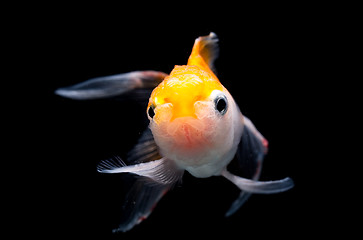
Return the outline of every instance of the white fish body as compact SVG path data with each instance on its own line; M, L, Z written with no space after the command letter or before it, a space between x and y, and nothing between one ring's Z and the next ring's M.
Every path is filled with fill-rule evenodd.
M148 89L155 87L151 94L146 111L150 121L149 129L145 130L138 143L128 155L128 166L120 158L102 161L98 167L98 171L104 173L132 173L144 177L137 180L131 189L124 207L125 211L123 221L115 231L127 231L147 217L160 199L172 186L182 178L183 172L187 171L195 177L202 178L213 176L224 176L242 190L240 195L227 212L226 217L236 212L252 193L260 193L267 194L285 191L293 187L293 182L290 178L274 181L262 182L258 180L262 166L263 157L267 152L267 141L258 131L249 119L243 115L231 95L220 82L212 70L214 69L213 62L218 55L217 36L212 32L209 36L197 38L187 64L183 66L176 66L169 75L161 72L151 71L139 71L93 79L67 88L58 89L55 94L74 99L92 99L116 96L134 92L136 94L139 89ZM227 166L236 155L240 167L245 176L236 176L227 171ZM147 185L145 181L152 183Z

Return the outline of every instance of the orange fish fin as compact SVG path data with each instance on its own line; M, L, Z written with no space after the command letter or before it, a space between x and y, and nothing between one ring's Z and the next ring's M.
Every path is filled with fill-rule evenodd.
M196 39L193 47L192 52L188 60L188 65L196 65L209 72L215 72L214 63L215 59L218 57L219 53L218 38L216 34L212 32L207 36L200 37Z

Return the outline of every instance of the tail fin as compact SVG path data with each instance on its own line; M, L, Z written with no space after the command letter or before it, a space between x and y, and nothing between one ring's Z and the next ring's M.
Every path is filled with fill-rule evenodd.
M196 65L209 72L213 74L214 75L215 70L214 66L214 62L217 57L218 57L219 53L218 38L216 34L212 32L207 36L200 37L196 39L193 47L192 52L188 60L188 65Z

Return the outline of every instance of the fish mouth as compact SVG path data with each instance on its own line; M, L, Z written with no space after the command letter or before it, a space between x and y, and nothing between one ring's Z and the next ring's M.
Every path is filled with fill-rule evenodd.
M181 117L177 118L172 121L165 121L159 124L152 123L150 127L153 132L154 139L159 148L160 154L173 160L182 165L189 164L195 165L204 164L206 156L210 155L215 149L215 144L216 140L215 133L216 127L209 121L204 119L200 119L188 116L189 117Z
M204 135L205 125L202 121L193 117L181 117L175 119L168 124L167 131L168 135L172 137L177 145L180 147L191 148L195 148L203 144L207 143L207 140Z

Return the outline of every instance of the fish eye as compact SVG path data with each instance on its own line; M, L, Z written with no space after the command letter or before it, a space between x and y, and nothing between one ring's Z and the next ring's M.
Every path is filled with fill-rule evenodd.
M152 119L155 115L154 108L156 108L152 105L151 104L147 111L148 116Z
M222 115L224 115L226 112L228 108L227 98L223 95L224 96L218 96L214 101L216 110Z

